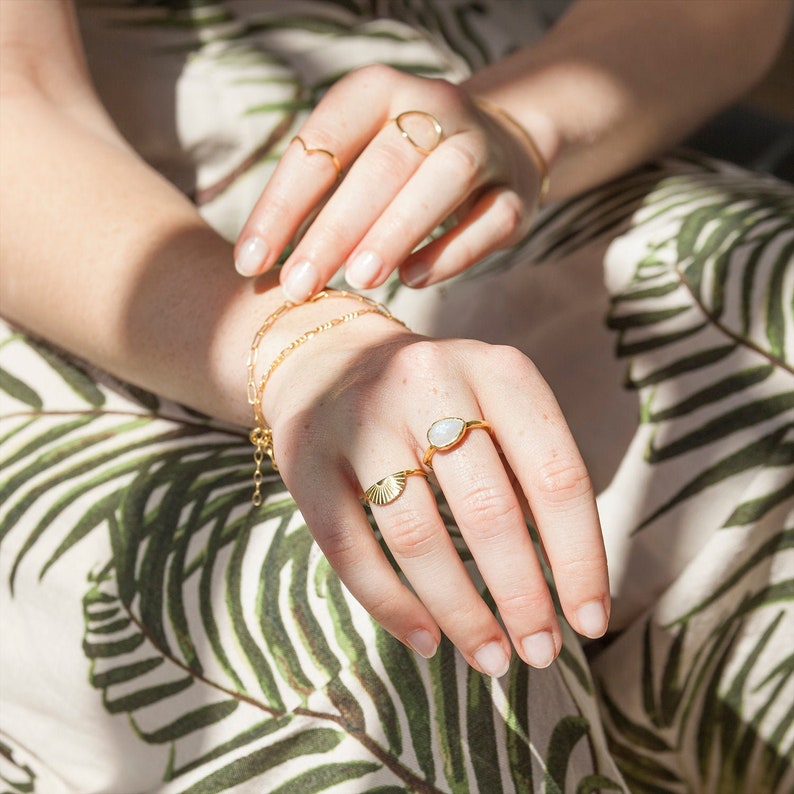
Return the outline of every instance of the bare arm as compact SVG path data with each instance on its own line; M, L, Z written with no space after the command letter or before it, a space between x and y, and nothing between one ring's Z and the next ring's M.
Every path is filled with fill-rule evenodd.
M3 3L0 138L3 188L0 199L3 233L0 242L2 311L6 317L128 380L222 418L242 424L250 422L245 401L245 352L259 320L283 298L242 282L228 265L231 248L205 224L189 201L147 165L125 144L96 98L86 72L72 11L67 3L13 1Z
M553 568L562 571L559 594L574 627L592 637L604 633L609 607L606 564L592 485L554 397L532 364L519 352L468 340L431 341L420 337L373 313L313 339L281 364L268 385L265 418L271 423L280 471L312 533L348 588L385 628L423 655L433 655L443 629L473 667L495 677L506 672L512 646L530 665L545 666L559 653L561 634L550 594L526 528L520 504L491 434L479 428L453 449L437 452L432 467L503 616L506 633L470 580L439 513L435 497L422 478L412 477L399 504L371 508L385 539L415 589L407 589L385 557L359 500L364 490L401 466L421 465L429 423L445 415L486 416L538 522ZM2 306L4 316L129 381L239 425L249 424L245 362L254 331L282 300L272 275L248 282L231 268L231 248L208 227L188 201L130 150L109 122L87 79L70 5L4 0L2 11L2 111L0 115ZM361 305L335 298L291 310L263 340L261 360L265 367L286 344L314 326ZM495 360L499 376L489 374Z
M395 268L408 286L423 287L461 272L495 250L516 244L529 231L539 195L543 159L549 166L552 200L572 196L634 167L680 139L758 80L774 57L784 37L792 5L788 0L579 0L542 40L454 86L442 80L427 80L376 65L357 70L334 85L299 131L303 139L334 154L345 173L334 193L287 260L279 275L285 291L294 300L303 300L321 288L344 261L347 281L359 290L380 285ZM305 176L311 166L301 148L289 146L241 233L236 248L238 270L252 276L269 269L330 188L336 175L328 161L311 171L316 191L307 190ZM412 152L388 121L413 108L425 112L414 120L431 148ZM426 237L452 216L456 224L425 246ZM443 135L433 138L429 120L434 118ZM521 125L537 143L528 146Z
M541 42L474 75L464 87L504 107L532 131L552 167L552 198L567 197L623 172L684 138L705 120L749 90L770 66L785 36L792 9L790 0L579 0Z

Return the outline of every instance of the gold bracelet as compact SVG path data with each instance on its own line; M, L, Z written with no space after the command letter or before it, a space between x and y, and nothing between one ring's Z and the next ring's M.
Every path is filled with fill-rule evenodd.
M249 353L247 366L248 374L247 390L249 403L253 408L256 427L249 433L249 440L255 446L254 457L255 463L253 505L258 506L262 503L261 486L263 479L261 468L265 454L269 457L274 471L278 471L273 442L272 430L267 424L262 409L262 399L265 387L274 370L295 350L320 333L362 316L377 313L405 327L404 323L393 315L384 305L362 295L342 290L330 290L319 293L306 303L316 302L331 297L350 298L366 304L368 308L349 312L328 321L304 333L282 350L270 365L257 386L255 382L255 369L258 356L258 348L265 333L288 311L304 304L285 303L266 319L254 338Z
M498 105L482 98L477 97L473 99L475 104L485 111L498 116L505 120L519 132L526 143L534 161L540 177L540 183L538 193L538 207L542 207L550 190L550 181L548 164L535 139L521 123L507 111Z

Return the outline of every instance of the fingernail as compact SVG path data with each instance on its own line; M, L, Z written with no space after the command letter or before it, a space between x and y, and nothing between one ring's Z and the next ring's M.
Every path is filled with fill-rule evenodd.
M498 678L506 674L510 663L509 657L505 653L501 645L496 642L490 642L482 647L473 654L474 658L478 665L485 674L491 677Z
M235 261L235 268L242 276L252 276L258 274L264 260L269 252L269 248L265 241L258 237L250 237L239 247L239 252Z
M436 652L438 646L433 636L426 630L420 629L410 633L406 638L406 641L415 652L427 659L431 658Z
M583 605L576 611L576 619L581 634L593 638L602 636L606 630L607 626L607 616L602 602L598 600L594 600Z
M540 668L548 667L552 662L556 655L556 649L553 637L551 633L547 631L541 631L525 637L522 641L522 648L526 658L533 667Z
M412 261L403 266L400 271L400 276L403 283L410 287L415 287L421 285L425 280L430 271L428 264L420 260Z
M319 279L317 270L311 262L305 260L293 266L289 271L282 286L282 290L289 301L299 303L303 302L313 295L319 285Z
M372 286L379 275L383 264L381 258L371 251L366 251L359 254L347 267L345 273L345 278L348 284L355 289L365 289Z

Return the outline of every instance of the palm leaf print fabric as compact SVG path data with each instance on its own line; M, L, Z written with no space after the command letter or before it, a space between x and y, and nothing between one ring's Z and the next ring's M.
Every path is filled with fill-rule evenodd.
M584 647L567 627L563 652L552 668L536 672L515 659L506 677L495 682L472 671L446 641L431 661L417 657L379 628L345 590L319 551L276 472L266 471L261 508L251 507L251 448L244 434L121 382L8 325L0 325L0 607L2 611L0 777L7 792L201 793L522 792L789 792L794 786L794 194L790 185L682 154L659 161L587 195L544 210L526 242L453 282L416 293L391 282L380 296L419 332L474 334L519 346L546 363L597 483L615 600L609 637ZM422 74L459 78L542 32L543 16L510 2L294 2L202 2L139 2L87 4L81 17L91 64L104 99L137 149L195 199L210 222L232 238L278 155L327 85L346 70L376 58ZM442 498L438 507L475 581L478 575ZM570 366L572 350L591 366ZM127 68L139 76L133 87L123 80ZM164 112L166 94L176 115Z

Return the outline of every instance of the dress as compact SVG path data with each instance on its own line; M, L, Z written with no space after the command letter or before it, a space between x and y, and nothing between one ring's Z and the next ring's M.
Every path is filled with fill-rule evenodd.
M316 546L276 472L266 471L261 508L251 506L252 447L241 433L119 381L5 324L0 327L0 610L0 778L10 792L127 794L193 792L383 794L402 792L789 792L794 790L794 193L791 185L680 151L588 194L543 210L526 242L447 284L415 292L391 281L375 294L414 330L517 345L537 363L557 395L593 475L608 551L615 607L607 638L584 645L567 626L560 660L545 670L528 669L518 658L498 682L474 672L446 640L431 661L414 655L377 626L341 585ZM144 157L192 197L213 226L233 239L275 161L326 86L346 70L374 60L453 81L543 34L553 3L382 0L165 2L94 0L79 9L90 67L111 114ZM439 506L465 561L472 563L442 500Z

